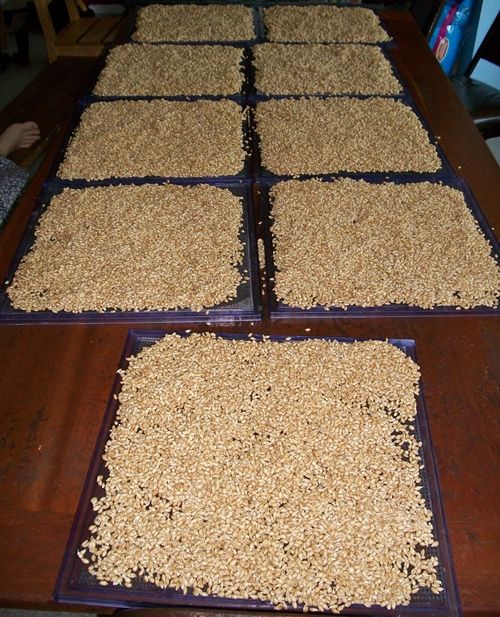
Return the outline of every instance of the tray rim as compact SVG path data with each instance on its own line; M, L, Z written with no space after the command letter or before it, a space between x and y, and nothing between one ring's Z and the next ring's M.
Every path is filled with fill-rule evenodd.
M159 179L135 178L126 183L103 183L81 186L47 182L43 187L36 201L28 222L0 287L0 323L19 324L108 323L145 323L149 324L156 323L211 322L229 324L262 320L262 305L257 260L257 250L255 230L254 200L250 182L217 183L184 181L172 181L168 179ZM196 186L203 184L229 190L242 199L242 222L241 233L245 234L246 243L241 268L247 267L249 297L252 308L241 309L226 307L208 307L200 311L195 311L188 309L170 309L163 311L127 311L109 310L104 312L84 311L79 313L66 311L25 311L13 308L6 291L7 287L11 282L23 257L29 252L33 244L35 232L41 215L46 211L52 197L65 189L80 190L97 186L108 187L121 185L138 186L146 184L160 185L169 184L180 186Z
M283 42L281 41L270 41L267 37L267 31L265 23L264 9L277 6L281 7L310 6L318 6L331 5L331 0L313 0L311 3L306 0L296 0L292 2L289 0L258 0L258 5L260 9L260 19L262 32L265 42ZM392 36L383 22L383 11L375 9L372 5L367 4L362 1L358 4L354 4L347 0L341 1L334 5L340 8L352 8L357 9L361 8L370 9L373 13L379 17L379 24L381 28L389 38L384 41L375 41L367 44L394 46L395 42ZM366 43L363 41L353 41L353 43ZM344 41L323 41L326 42L336 42L341 43ZM313 43L313 41L300 41L307 43Z
M343 46L365 46L378 48L383 57L387 62L394 78L396 79L400 87L399 93L371 93L337 92L295 93L278 94L276 93L265 93L257 89L255 79L257 67L255 63L256 59L252 49L256 46L267 45L309 45L309 44L294 42L276 42L266 41L262 43L256 43L249 48L250 63L252 71L252 87L248 96L250 103L255 104L259 100L279 99L284 98L303 97L312 98L335 97L350 97L367 98L371 97L401 99L407 98L411 98L410 93L402 76L396 64L389 54L390 47L380 43L358 43L336 42L312 43L312 45L328 47Z
M51 165L47 176L48 182L63 184L67 186L92 186L96 183L106 184L111 183L119 183L136 178L151 180L162 178L170 181L211 182L225 182L232 183L252 179L253 160L254 152L245 146L245 140L250 134L250 125L248 108L246 98L242 97L221 96L214 99L203 97L181 97L173 99L168 97L120 97L115 99L93 98L87 96L80 99L76 105L67 127L60 147ZM208 176L157 176L153 175L143 176L116 176L97 179L73 178L61 178L58 174L59 169L64 160L67 151L78 127L83 113L92 106L98 104L109 104L128 101L133 103L140 102L163 101L167 103L181 102L186 103L230 101L240 106L243 115L241 126L241 145L244 155L241 171L234 175Z
M223 1L209 2L202 0L157 0L153 1L149 0L132 2L129 0L125 0L125 4L132 4L136 12L135 13L128 37L126 41L141 44L145 43L149 44L168 45L174 44L177 45L217 45L222 46L227 45L239 47L245 47L253 44L263 37L263 26L261 16L258 10L258 6L251 1ZM222 40L215 41L211 40L180 41L176 40L151 41L138 41L133 38L137 27L137 16L138 10L152 4L156 4L164 6L183 4L187 5L204 6L211 4L226 6L244 6L252 10L252 15L254 31L254 35L253 39Z
M113 383L69 536L54 592L55 601L86 605L130 608L143 606L188 607L198 610L203 608L226 609L250 614L273 610L273 604L266 602L219 598L214 605L207 602L207 598L195 596L200 602L190 603L190 597L183 594L159 604L160 598L133 600L112 600L106 597L109 592L107 586L98 600L86 597L86 593L72 589L70 583L72 567L77 558L76 553L89 513L90 498L95 490L95 480L101 465L101 456L119 404L113 396L120 391L121 377L117 372ZM416 400L417 413L414 422L418 428L422 444L420 455L427 474L425 475L429 493L429 506L433 514L434 535L439 542L439 564L443 575L444 603L439 606L423 603L416 606L400 606L393 610L374 606L367 608L355 604L338 614L345 616L352 615L406 617L461 617L460 601L451 552L433 446L431 438L421 377L419 383L419 394ZM174 328L166 330L129 330L118 368L127 369L128 358L140 344L140 349L155 343L168 334L178 334L184 338L190 334ZM413 339L392 338L388 339L305 335L287 337L283 335L269 335L270 340L285 343L290 339L298 342L311 339L332 340L347 343L378 340L389 342L417 363L416 347ZM247 334L219 333L218 337L225 339L248 340ZM265 335L255 334L258 341ZM143 346L140 341L146 339Z
M126 45L131 45L139 47L143 45L147 45L162 46L162 44L150 43L140 43L129 40L112 47L99 59L98 66L98 71L90 86L86 95L81 98L79 104L86 105L101 101L130 100L156 100L177 101L216 100L228 99L240 104L246 104L248 97L249 86L248 81L248 73L249 53L250 45L226 45L241 50L241 60L240 64L241 86L239 92L230 94L201 94L169 95L147 95L143 94L129 95L105 95L95 94L94 91L100 78L102 72L107 65L108 58L112 49ZM201 44L200 47L220 47L220 46L209 44Z

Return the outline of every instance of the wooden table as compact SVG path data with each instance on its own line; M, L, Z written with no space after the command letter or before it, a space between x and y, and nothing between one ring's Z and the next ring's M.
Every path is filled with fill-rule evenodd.
M54 608L52 594L57 574L107 400L127 334L128 325L87 325L13 326L0 326L0 553L1 557L0 606ZM294 326L289 323L264 321L261 328L252 327L253 332L300 333L309 325L312 335L415 338L438 466L451 545L464 613L473 617L500 615L500 570L498 566L500 494L498 483L498 423L500 368L499 356L500 324L497 318L459 315L411 318L325 319ZM491 226L500 228L500 170L438 66L413 22L405 13L387 13L386 23L400 44L391 52L404 79L456 171L466 178ZM56 144L0 238L0 273L4 275L57 146ZM193 325L193 331L208 329L226 331L230 329ZM230 331L247 331L246 325Z

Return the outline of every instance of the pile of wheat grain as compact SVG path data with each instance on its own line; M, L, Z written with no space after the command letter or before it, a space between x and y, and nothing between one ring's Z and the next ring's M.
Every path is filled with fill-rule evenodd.
M94 89L95 94L101 96L178 96L201 95L234 95L241 91L243 77L241 71L243 49L230 46L190 45L148 45L127 44L114 47L108 55L105 66Z
M366 8L340 7L324 5L314 6L275 6L264 9L264 23L267 33L266 37L268 41L320 42L359 42L376 43L388 41L390 37L381 26L378 16L371 10Z
M411 108L398 100L376 97L361 99L349 97L311 98L273 100L257 103L256 118L262 165L270 172L280 175L325 174L342 171L355 172L436 172L442 167L435 147L430 143L428 134Z
M106 309L129 310L162 310L184 308L198 311L235 298L243 277L240 271L243 249L239 235L242 222L242 203L229 190L206 185L188 187L168 185L143 185L89 188L81 190L67 189L53 199L39 223L33 248L23 259L7 292L14 307L29 311L102 311Z
M326 44L294 45L265 43L253 47L254 61L256 69L256 87L259 92L278 95L297 94L400 94L401 86L394 75L389 62L378 47L370 45L338 44Z
M385 342L342 343L319 340L288 342L222 340L212 335L170 336L132 358L124 374L117 419L105 448L106 478L98 476L105 495L92 500L96 517L78 554L102 584L131 586L137 578L198 595L212 594L233 598L258 598L283 609L285 604L337 611L354 603L392 607L409 603L412 594L423 588L439 594L441 587L436 572L437 558L427 552L435 545L431 517L421 493L420 444L414 430L419 367L399 349Z
M444 305L466 308L481 306L497 306L500 295L500 270L492 254L492 249L471 214L460 191L443 185L429 182L406 184L375 184L347 179L332 182L308 181L294 181L279 183L271 191L274 242L275 292L278 299L289 305L310 308L316 305L346 308L352 305L368 307L396 303L427 308Z
M242 137L244 115L241 106L231 101L199 101L185 102L156 100L146 101L136 101L95 102L86 109L66 151L65 157L58 172L59 177L66 179L82 178L91 180L118 177L143 177L148 176L173 177L237 175L243 168L245 154L242 143Z
M138 12L136 28L132 38L139 42L151 42L184 41L188 42L219 41L245 41L254 39L255 35L252 9L241 5L207 5L181 4L168 6L159 4L142 7Z

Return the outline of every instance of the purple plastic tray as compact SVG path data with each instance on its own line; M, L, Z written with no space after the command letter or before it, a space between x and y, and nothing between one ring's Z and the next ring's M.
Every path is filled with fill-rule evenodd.
M328 310L321 306L316 306L308 310L290 306L277 300L274 290L275 266L273 258L272 237L272 223L268 215L273 212L269 196L269 191L276 181L259 183L261 216L263 221L266 265L266 283L268 291L270 318L285 318L289 319L343 317L425 316L442 315L454 316L459 315L491 315L500 313L500 304L496 307L481 307L457 310L455 306L437 306L431 310L403 304L390 304L382 306L370 307L351 306L346 309L332 307ZM492 254L499 264L500 245L467 185L463 180L455 179L449 179L441 183L445 185L463 192L466 204L481 230L492 245ZM339 176L321 176L322 179L329 181L345 177L368 180L374 183L390 181L398 184L409 181L387 176L383 178L356 174ZM413 178L413 181L424 181L421 177ZM440 180L434 179L435 184Z
M229 176L209 176L197 177L183 176L179 177L173 176L162 176L126 177L122 178L116 177L98 180L78 179L64 179L57 176L58 170L63 160L70 141L83 113L91 104L102 101L104 99L92 99L88 97L80 102L74 112L61 147L51 166L48 176L48 182L55 185L71 187L100 186L112 184L122 184L132 181L143 180L151 182L160 181L176 181L184 183L213 183L223 182L234 183L239 181L250 180L253 166L252 160L252 153L247 150L242 170L237 174ZM242 124L242 144L251 137L248 116L246 116ZM173 100L165 97L123 97L116 100ZM235 97L215 97L215 100L235 100ZM242 108L246 107L240 98L236 102L240 103ZM199 97L195 100L210 100L206 97ZM186 101L189 99L180 97L176 100Z
M259 94L252 99L254 103L250 108L252 133L254 176L257 180L276 179L289 179L293 177L303 179L336 175L340 174L367 179L388 178L395 179L399 178L408 181L415 179L426 179L430 180L447 179L456 175L438 141L431 132L430 126L410 96L375 97L368 95L358 95L350 97L356 99L379 98L390 98L402 101L413 111L421 123L428 136L430 143L435 147L442 167L436 172L393 171L377 172L349 172L341 171L329 173L286 175L281 175L271 172L262 166L260 152L260 139L255 118L255 105L262 101L283 99L318 98L326 99L339 98L345 98L350 95L316 95L312 96L294 95L264 96Z
M240 237L244 245L244 253L240 269L247 271L248 280L239 285L236 299L199 312L186 309L159 311L107 311L103 312L85 311L80 313L43 311L27 312L13 307L6 292L7 285L12 279L22 258L27 254L33 243L36 226L40 217L46 209L51 198L63 190L62 186L46 186L36 204L24 235L17 250L6 277L0 289L0 323L13 323L17 324L28 323L128 323L197 322L206 321L232 324L244 321L258 321L262 318L253 207L251 187L248 183L233 184L211 183L215 186L229 189L233 194L243 198L243 224ZM136 180L121 184L147 184L147 180ZM189 183L173 183L172 184L191 184Z
M346 97L367 98L375 96L382 98L388 98L401 99L410 96L405 83L397 67L388 54L388 45L379 43L370 46L379 48L385 59L389 62L392 73L399 83L401 87L401 92L394 94L361 94L354 92L330 93L320 92L304 94L291 93L285 94L267 94L259 90L255 86L255 66L250 62L249 74L252 87L249 92L250 101L254 106L257 101L274 99L291 98L303 96L308 98L341 96ZM351 43L323 43L322 45L328 46L343 45L355 45ZM279 42L280 45L300 45L300 43L288 42ZM361 43L365 45L371 45L369 43ZM250 48L252 55L250 60L254 59Z
M251 45L263 39L263 31L260 14L257 6L251 3L237 1L237 2L214 0L208 2L199 0L125 0L125 6L131 6L139 8L152 4L170 5L183 4L204 5L208 4L229 5L238 5L242 4L252 9L253 14L254 32L255 35L253 39L246 40L228 41L221 40L217 41L210 40L204 41L174 41L170 40L164 41L158 41L149 44L158 44L163 45L167 44L186 45L201 45L205 44L216 45L246 46ZM134 42L132 36L136 29L136 17L129 34L129 42Z
M232 100L243 105L247 103L250 87L248 79L249 71L249 67L251 64L250 51L250 47L244 45L243 50L242 65L242 86L239 92L231 95L170 95L166 96L140 95L95 95L93 91L98 81L100 75L106 64L107 55L101 57L97 73L90 89L90 93L80 101L80 105L88 105L94 102L101 101L128 100L152 100L157 99L177 101L218 100L227 99ZM139 46L142 44L131 41L131 43ZM241 47L236 44L235 47Z
M157 606L179 606L256 611L272 610L272 603L257 600L224 598L215 596L204 597L187 594L171 589L162 589L136 578L131 589L123 586L101 587L93 576L89 575L86 567L75 554L83 541L89 537L88 528L94 517L90 499L103 495L103 490L96 483L97 475L106 475L102 454L119 405L114 396L120 391L120 379L117 374L108 403L67 546L55 590L55 599L60 602L112 607ZM425 498L426 506L432 510L435 536L439 543L439 547L429 549L429 555L438 555L439 563L438 573L444 589L439 595L423 589L414 596L410 605L391 610L379 607L366 608L357 604L343 611L342 615L458 617L460 613L458 593L455 580L432 445L426 415L422 385L417 401L417 415L414 424L417 439L422 442L422 458L424 467L421 473L422 493ZM131 330L128 337L119 367L125 369L128 365L127 358L162 338L167 332ZM390 339L392 343L415 361L415 344L413 340L401 339ZM323 337L329 340L351 342L362 339ZM235 339L247 339L247 335L223 335L222 338ZM297 341L319 337L293 336L292 340ZM285 336L270 336L271 340L284 342ZM294 612L290 606L287 612Z
M290 0L261 0L256 3L259 8L259 14L260 26L263 39L268 42L263 9L274 6L304 6L327 5L331 5L333 0L314 0L312 3L307 0L295 0L291 3ZM380 26L390 38L390 40L376 43L355 42L351 44L369 44L389 46L394 45L394 42L383 22L383 15L378 10L374 10L373 4L355 4L347 2L335 2L335 5L340 7L359 8L369 8L380 17Z

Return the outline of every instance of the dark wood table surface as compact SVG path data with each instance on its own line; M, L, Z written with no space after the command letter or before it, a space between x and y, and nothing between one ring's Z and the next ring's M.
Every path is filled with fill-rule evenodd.
M130 325L1 325L0 335L0 606L68 608L55 604L52 594L61 560L112 384ZM254 332L300 334L308 326L312 335L415 338L439 474L450 541L464 614L472 616L500 615L499 519L500 495L498 480L498 430L500 369L499 352L500 330L498 317L456 315L411 318L344 318L313 320L294 325L286 321L264 321L261 327L252 326ZM500 170L448 83L411 18L401 13L386 13L385 21L399 44L390 52L413 96L457 173L465 178L492 227L500 228ZM56 143L0 237L0 275L4 276L57 147ZM218 327L200 324L191 326L193 330L246 332L250 326Z

